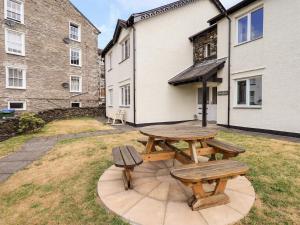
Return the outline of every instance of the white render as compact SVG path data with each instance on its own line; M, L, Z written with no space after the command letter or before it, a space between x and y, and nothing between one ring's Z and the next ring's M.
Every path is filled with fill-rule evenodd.
M300 30L296 28L300 20L300 1L288 0L277 0L275 1L266 0L262 1L257 1L233 14L229 16L232 20L232 44L231 49L232 53L231 66L231 120L230 124L234 126L272 130L296 133L300 133L300 109L299 98L300 68L299 64L300 58L300 49L297 44L300 40ZM264 34L263 38L247 43L238 46L236 39L236 26L237 18L261 6L264 6ZM263 102L261 108L236 108L236 104L235 80L241 78L246 78L258 75L262 75L262 80ZM228 57L228 22L226 18L218 22L218 58ZM227 125L227 96L218 96L218 124ZM223 83L218 86L218 91L227 91L227 63L224 69L219 72L219 77L223 77Z
M139 22L134 25L136 37L136 124L140 124L166 122L171 122L193 120L196 113L197 97L197 85L189 85L177 87L168 84L168 80L187 68L193 65L193 46L188 37L208 27L207 21L219 13L216 7L208 0L200 0L182 7ZM133 34L133 28L122 29L118 42L105 56L106 66L107 91L114 87L114 102L113 106L107 106L107 115L110 116L116 111L120 109L120 85L131 83L131 107L125 108L127 113L127 121L133 123ZM131 42L131 55L129 59L121 63L121 43L129 34ZM113 63L112 70L108 72L108 55L112 52Z

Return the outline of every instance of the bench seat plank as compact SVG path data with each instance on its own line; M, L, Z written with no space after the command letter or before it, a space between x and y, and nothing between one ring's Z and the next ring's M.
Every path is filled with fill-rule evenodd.
M113 157L114 161L114 164L118 167L134 167L140 165L143 161L143 160L132 146L120 146L122 147L117 147L112 150Z
M200 182L207 181L224 178L228 177L232 177L240 175L244 175L250 169L245 164L240 162L228 160L222 160L218 161L211 161L206 163L187 165L180 166L179 168L175 168L171 171L171 175L175 178L185 182Z
M246 152L244 151L246 150L242 148L234 145L230 144L214 139L212 139L204 141L210 146L218 149L225 153L232 154L238 154Z

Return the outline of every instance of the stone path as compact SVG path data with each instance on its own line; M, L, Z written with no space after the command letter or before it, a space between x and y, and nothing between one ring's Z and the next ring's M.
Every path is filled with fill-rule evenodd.
M46 137L34 138L27 142L22 146L20 150L0 159L0 183L8 179L12 175L18 171L23 169L46 154L60 141L71 139L81 138L115 134L119 134L135 130L135 129L128 126L120 126L115 129L109 130L104 130L92 132L87 132L75 134L60 135L52 137Z
M236 223L248 214L255 201L255 193L254 189L249 181L246 177L238 177L229 181L225 193L230 197L230 203L223 205L196 211L192 211L187 204L187 199L192 196L192 190L170 176L170 168L180 163L176 161L170 160L166 161L144 163L135 169L132 175L134 190L125 191L122 179L122 169L113 166L108 169L101 177L98 184L98 195L102 203L112 212L118 215L131 224L136 225L224 225ZM214 184L211 185L207 184L204 188L208 191L213 190Z

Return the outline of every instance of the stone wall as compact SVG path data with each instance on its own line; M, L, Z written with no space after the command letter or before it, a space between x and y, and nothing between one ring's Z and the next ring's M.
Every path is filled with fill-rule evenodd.
M217 27L212 30L204 34L202 34L194 38L193 44L194 46L194 63L198 63L208 59L213 59L217 58ZM206 58L204 56L204 47L206 44L210 44L210 48L211 56Z
M9 101L26 101L28 111L37 112L44 110L56 108L69 108L72 102L81 102L82 107L95 107L99 105L99 98L100 68L98 60L98 31L72 6L68 0L28 0L24 1L25 13L25 19L24 24L16 23L7 24L8 20L4 19L4 1L0 0L0 5L0 108L7 108ZM5 29L11 29L25 34L25 56L21 56L8 54L4 51L5 47ZM26 81L27 85L26 90L10 89L6 89L6 74L5 70L6 66L11 66L21 68L26 70ZM70 93L69 87L63 87L63 83L70 83L70 75L82 76L82 93ZM71 21L81 26L81 42L74 41L64 42L64 39L69 37L69 22ZM70 66L70 47L80 48L82 53L81 59L82 63L82 67Z
M43 111L38 113L37 116L41 118L47 123L51 122L51 121L71 118L82 117L105 117L105 107L92 107L88 108L73 108L55 109ZM19 117L11 119L9 119L4 121L0 121L0 141L3 141L14 136L18 134L19 124Z

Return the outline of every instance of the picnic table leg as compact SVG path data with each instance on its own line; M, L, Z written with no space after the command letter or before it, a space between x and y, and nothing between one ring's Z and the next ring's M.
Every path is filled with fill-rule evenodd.
M196 146L197 142L195 141L191 141L193 142L189 142L189 146L191 154L192 157L196 164L197 162L198 164L198 158Z
M149 137L146 147L146 153L148 153L148 154L155 151L156 149L155 148L155 144L154 146L155 142L155 138L151 137Z

